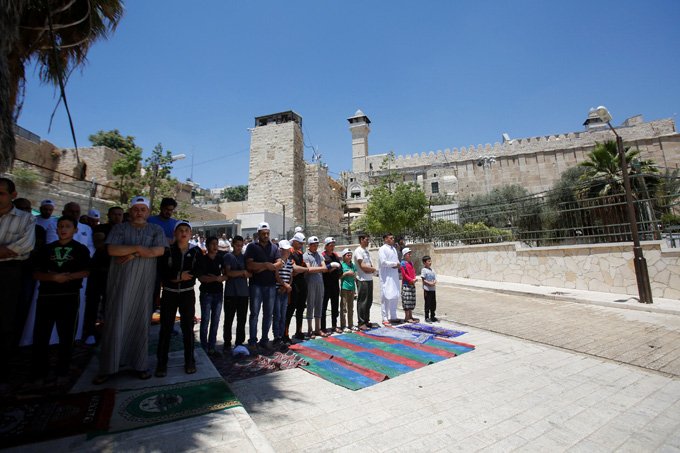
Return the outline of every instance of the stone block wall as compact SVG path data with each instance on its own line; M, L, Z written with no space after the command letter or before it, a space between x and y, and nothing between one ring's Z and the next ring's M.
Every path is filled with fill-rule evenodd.
M495 188L512 184L521 185L533 194L550 189L564 171L585 160L596 144L615 139L612 132L605 129L512 140L508 142L457 148L441 151L399 156L390 164L391 168L403 172L405 180L420 182L426 194L431 195L432 182L438 182L441 194L453 195L458 194L458 199L463 200L473 196L485 194ZM624 140L625 145L639 150L643 159L652 159L660 166L674 168L680 165L680 136L675 129L675 122L671 119L665 119L616 128ZM378 170L386 154L367 156L367 164ZM487 167L476 165L481 156L492 156L496 157L496 162Z
M638 294L634 269L632 244L583 245L535 248L521 248L518 242L497 244L481 245L433 249L433 266L439 274L475 279L551 286L565 288L627 294L634 296ZM653 296L680 300L680 249L666 249L660 241L643 242L642 248L647 261Z
M307 164L306 171L306 184L305 193L307 201L307 225L320 225L328 227L332 227L329 231L341 231L340 223L342 222L343 213L342 202L342 190L344 190L341 185L328 176L327 169L318 164Z
M286 212L298 222L302 223L302 195L304 187L305 163L303 159L303 138L300 126L295 122L291 121L278 124L269 124L252 128L251 137L248 205L251 212L266 211L272 211L281 209L280 203L286 204Z

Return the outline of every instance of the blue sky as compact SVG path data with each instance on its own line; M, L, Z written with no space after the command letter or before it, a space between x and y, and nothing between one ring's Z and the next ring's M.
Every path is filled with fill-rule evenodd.
M119 129L123 134L134 136L147 155L159 141L170 151L194 156L193 179L205 188L247 183L249 132L256 116L292 109L303 116L307 160L316 146L333 174L351 168L351 142L346 120L360 107L371 119L370 154L392 151L403 154L497 142L505 131L513 138L579 131L590 106L607 105L616 124L637 113L649 120L674 117L680 108L680 2L676 0L605 0L591 1L495 0L469 2L445 0L420 1L217 1L126 1L126 14L111 39L94 44L86 66L73 74L66 89L80 147L90 145L87 136L99 130ZM64 109L57 110L51 133L46 132L57 94L53 87L40 85L35 69L29 67L26 100L19 124L61 147L73 146ZM174 175L183 180L191 175L191 158L175 163Z

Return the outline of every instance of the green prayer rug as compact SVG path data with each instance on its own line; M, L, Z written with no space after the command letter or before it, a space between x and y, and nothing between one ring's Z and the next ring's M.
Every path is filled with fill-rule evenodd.
M108 430L96 434L107 434L126 431L174 421L232 408L241 404L222 378L213 378L202 380L185 382L158 387L117 391L116 402Z

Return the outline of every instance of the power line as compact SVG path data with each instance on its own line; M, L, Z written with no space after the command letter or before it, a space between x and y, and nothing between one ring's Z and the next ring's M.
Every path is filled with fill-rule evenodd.
M183 169L197 166L202 165L216 161L224 159L226 157L228 157L240 154L247 152L249 152L249 149L245 149L247 150L243 150L228 154L222 155L218 157L195 163L183 166L175 167L172 169Z

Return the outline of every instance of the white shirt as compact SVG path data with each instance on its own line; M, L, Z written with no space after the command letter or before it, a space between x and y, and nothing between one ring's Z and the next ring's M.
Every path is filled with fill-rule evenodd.
M49 228L50 224L54 223L55 230L56 232L56 228L57 218L55 217L50 217L46 219L40 216L36 216L36 224L42 227L47 231Z
M223 238L219 238L218 241L218 250L226 252L230 252L231 250L231 245L228 239Z
M384 298L389 299L398 298L400 293L399 274L399 264L397 250L392 246L385 244L379 248L380 278Z
M361 269L359 261L360 260L365 264L369 266L373 267L371 260L370 254L367 249L365 249L359 245L356 249L353 255L353 259L357 269L357 277L359 281L371 281L373 277L374 273L367 273Z

